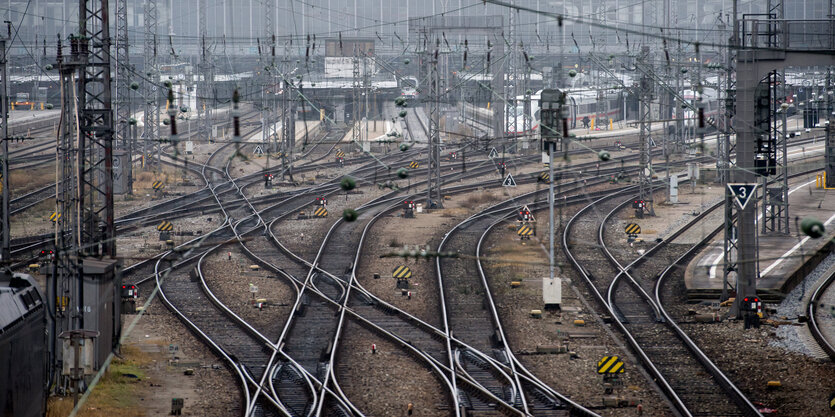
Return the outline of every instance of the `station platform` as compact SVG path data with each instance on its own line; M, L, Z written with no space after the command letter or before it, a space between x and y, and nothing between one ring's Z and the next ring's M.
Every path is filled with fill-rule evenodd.
M581 128L569 129L569 134L576 136L576 139L593 139L614 137L618 136L635 135L640 134L640 128L636 125L640 122L636 120L627 120L625 121L613 122L612 129L601 129ZM663 129L664 125L665 124L658 122L651 124L651 131L659 131Z
M40 119L49 118L57 118L60 114L60 110L56 109L51 110L15 110L9 112L9 117L10 125L16 122Z
M758 262L760 274L757 284L759 296L767 301L777 301L781 299L831 252L834 246L831 242L835 235L835 192L817 187L815 173L789 181L789 235L763 235L759 223L762 218L761 204L757 206L758 227L760 231L759 241ZM723 236L720 232L694 259L688 266L685 273L685 285L688 297L693 300L706 299L717 300L721 294L723 283ZM808 217L814 218L824 223L826 230L824 237L813 239L802 233L800 226L801 221Z

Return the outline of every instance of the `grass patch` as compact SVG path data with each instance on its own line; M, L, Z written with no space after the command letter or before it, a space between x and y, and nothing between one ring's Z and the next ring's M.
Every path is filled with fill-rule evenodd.
M394 248L402 247L403 245L396 237L392 237L388 242L388 246Z
M146 375L141 367L151 362L151 358L134 346L122 346L123 359L115 357L107 371L93 390L90 396L77 415L81 417L107 417L111 416L130 417L143 417L145 413L138 404L139 398L138 392L143 386L142 382ZM47 417L64 417L69 415L73 408L73 397L51 397L48 402L48 408Z
M480 193L471 193L467 198L465 202L465 206L474 207L483 203L489 202L493 201L496 197L492 192L485 191Z

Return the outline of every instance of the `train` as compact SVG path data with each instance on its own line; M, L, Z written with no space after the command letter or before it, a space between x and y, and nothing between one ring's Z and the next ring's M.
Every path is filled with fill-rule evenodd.
M713 125L720 126L724 119L720 117L724 111L722 104L718 99L717 91L712 88L703 88L702 100L704 111L705 127L707 128ZM696 126L698 122L698 114L688 107L684 109L683 113L684 119L684 125L686 129L692 128ZM682 98L695 107L698 107L697 102L698 96L692 89L685 89L682 94ZM672 111L672 119L676 119L676 112Z
M600 127L608 126L610 121L614 122L624 120L627 104L627 100L615 90L586 89L569 89L566 99L568 108L567 115L569 129ZM520 135L537 134L539 127L541 90L530 96L530 114L526 116L524 109L525 96L517 96L517 105L506 110L506 135ZM715 126L720 128L723 121L722 115L724 108L715 89L705 88L703 94L703 102L706 127ZM484 108L474 108L472 115L478 123L489 126L492 119L492 111ZM690 129L696 126L698 115L688 107L683 112L685 128ZM698 96L693 91L688 89L682 92L682 97L695 107ZM669 116L660 116L656 113L652 118L670 120ZM676 118L675 111L671 111L672 115L672 119ZM526 119L530 120L529 125L525 124Z
M0 413L5 416L34 417L44 416L47 395L46 384L48 370L46 366L48 353L46 341L46 313L45 300L32 276L18 273L0 276L0 354Z
M570 129L585 127L584 120L588 122L589 127L594 123L598 125L608 125L608 121L618 121L623 119L625 103L620 95L613 91L600 91L592 89L574 89L568 91L567 98L568 111L567 118ZM506 135L516 135L537 134L539 127L541 90L530 96L530 115L525 115L524 96L517 96L517 106L509 106L506 111ZM474 117L480 124L489 125L492 118L492 110L477 108L474 112ZM529 121L529 125L524 124L527 118Z

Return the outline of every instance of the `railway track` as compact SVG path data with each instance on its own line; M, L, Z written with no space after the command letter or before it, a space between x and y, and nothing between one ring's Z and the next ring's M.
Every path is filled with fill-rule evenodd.
M242 364L248 371L246 375L250 382L263 381L267 376L267 371L272 368L272 358L278 351L268 340L224 306L211 292L206 284L206 280L200 267L205 255L223 245L218 245L203 254L197 262L197 274L200 279L201 284L185 284L185 274L180 271L177 275L179 284L197 286L188 290L202 290L217 309L216 314L221 314L238 324L239 330L233 335L219 333L220 340L241 343L242 338L241 329L251 335L256 340L246 340L242 345L252 347L254 343L269 346L266 350L262 347L259 354L250 356ZM213 185L222 178L214 170L210 175L206 176L206 180L226 218L224 223L232 233L232 238L236 238L242 243L243 235L239 230L252 231L264 224L261 212L257 211L243 193L229 173L229 160L224 170L228 182L220 185ZM259 384L254 391L245 388L247 403L247 415L253 413L260 414L264 407L264 401L271 403L285 416L288 412L280 402L275 401L276 395L261 395L263 385ZM278 376L291 375L292 385L302 381L309 381L308 376L298 372L301 368L300 364L292 362L273 373ZM300 193L284 201L303 199L309 201L311 189L304 193ZM168 300L169 307L182 317L188 316L176 307L177 301ZM337 397L332 406L336 410L345 410L342 399ZM222 195L215 192L221 187L233 187L235 192ZM330 151L323 152L320 158L324 158ZM205 323L204 328L211 328L211 323ZM287 204L278 204L266 211ZM162 295L166 293L165 288L160 286ZM235 362L230 364L234 369L237 365ZM280 380L277 387L283 387ZM217 317L213 317L213 321L217 321ZM244 382L244 388L249 386ZM254 352L250 348L247 352ZM188 300L179 300L184 303ZM229 351L228 347L224 352ZM234 358L238 357L226 355Z
M342 281L349 291L354 290L353 295L342 298L343 307L341 311L350 318L390 338L408 351L427 367L436 371L443 368L446 361L446 350L443 342L445 333L397 309L372 295L356 283L353 273L348 277L348 272L340 270L339 265L351 265L346 257L336 264L337 271L332 275L332 279ZM465 374L461 376L463 383L476 397L494 401L498 399L491 391L473 379L471 375ZM552 393L538 385L536 381L526 376L524 382L526 389L533 392L532 397L544 403L553 404ZM473 373L481 372L478 368L485 366L489 368L491 359L481 356L479 350L472 347L466 347L467 352L472 352L461 357L460 361L473 362ZM361 240L372 223L387 211L399 209L401 198L396 198L397 202L385 210L381 210L367 222L362 234ZM473 189L472 186L461 186L459 190L446 190L446 192L459 192ZM502 373L509 371L499 364L497 372ZM515 413L512 406L506 406L505 411ZM582 181L576 181L576 187L585 187ZM455 340L456 345L467 346L463 341ZM332 304L336 304L340 301L330 296ZM359 259L359 252L354 261L354 270ZM452 372L446 368L446 373ZM450 383L445 379L446 385ZM361 242L356 245L361 247Z
M660 299L652 295L652 283L657 267L635 260L617 259L605 238L607 227L613 215L629 203L624 193L602 198L586 206L570 219L563 234L563 245L565 254L587 283L597 299L612 316L627 342L656 381L662 392L682 415L721 415L760 416L756 408L716 366L698 348L662 311ZM669 249L668 242L676 237L672 236L654 247L639 259L647 259L663 250L668 251L663 258L681 255L682 249ZM597 234L597 245L581 244L591 234ZM709 210L704 213L679 232L697 223ZM607 262L599 262L602 255Z
M814 339L832 361L835 361L835 319L833 316L832 306L835 305L835 286L832 285L835 280L835 273L833 273L823 279L823 281L817 286L806 304L806 313L808 317L807 325Z

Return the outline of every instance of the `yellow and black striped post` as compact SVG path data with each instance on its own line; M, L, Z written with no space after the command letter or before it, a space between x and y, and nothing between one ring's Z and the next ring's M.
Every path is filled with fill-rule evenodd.
M165 186L163 182L161 181L155 181L152 183L152 187L155 191L159 191L162 190Z
M411 169L416 169L420 167L420 165L419 163L415 161L411 161L408 166Z
M163 232L168 232L173 230L173 224L167 221L163 221L157 226L157 230Z
M337 150L335 154L335 157L338 158L342 158L346 155L345 154L342 150Z
M61 217L61 214L57 212L54 212L49 218L53 223L57 222Z
M399 265L392 270L392 277L398 279L406 279L411 278L412 274L411 270L408 266L404 265Z
M639 225L634 223L630 223L624 229L626 234L632 235L636 235L641 233L641 229Z
M327 217L328 213L327 209L323 206L320 206L315 209L314 214L317 217Z
M533 227L530 225L521 225L517 230L517 234L519 235L521 239L530 239L533 234Z
M538 180L539 182L548 183L550 182L550 174L547 172L543 172L539 174Z
M617 356L604 356L598 363L598 374L609 374L624 373L625 369L623 361Z

